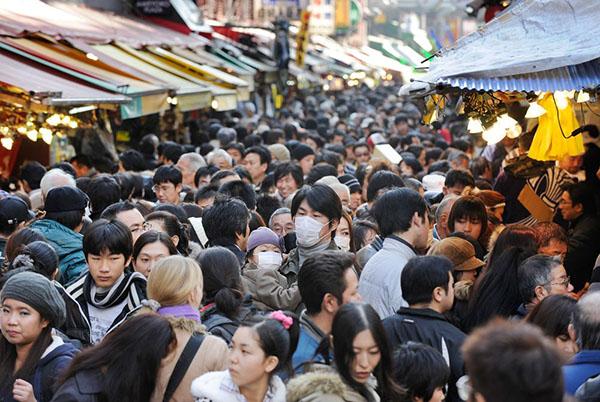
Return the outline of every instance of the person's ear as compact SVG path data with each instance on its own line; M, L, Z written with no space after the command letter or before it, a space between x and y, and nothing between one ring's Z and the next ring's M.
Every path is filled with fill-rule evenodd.
M172 237L171 235L171 240L175 247L177 247L179 242L179 240L180 240L178 235L173 235Z
M445 186L443 186L442 191L444 195L444 196L448 194L449 192L447 187Z
M42 328L45 328L49 326L50 322L48 320L44 319L42 319L41 322Z
M324 297L322 302L322 306L321 310L327 312L331 314L335 314L339 308L339 304L336 297L330 293L326 293Z
M180 183L178 184L177 184L175 188L178 193L182 191L183 187L184 186Z
M412 224L411 226L419 227L425 224L422 217L416 212L415 212L412 218Z
M435 287L432 293L432 300L436 302L437 303L441 303L445 295L446 291L441 287Z
M571 340L571 341L576 343L577 339L577 335L574 327L572 323L571 322L568 326L568 333Z
M578 214L583 212L583 204L579 203L577 204L573 204L573 208Z
M535 287L534 291L536 298L540 301L545 298L548 294L547 290L544 288L545 287L540 285Z
M265 370L268 374L269 373L273 372L278 365L279 363L279 358L275 356L269 356L266 358L265 365Z

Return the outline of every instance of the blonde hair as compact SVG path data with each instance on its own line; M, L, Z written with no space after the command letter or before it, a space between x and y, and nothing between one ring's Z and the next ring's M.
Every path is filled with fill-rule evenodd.
M190 295L199 286L202 291L203 283L203 278L201 269L197 262L193 259L178 255L167 257L157 262L153 267L148 277L147 286L147 294L148 298L156 301L162 306L172 306L186 304Z

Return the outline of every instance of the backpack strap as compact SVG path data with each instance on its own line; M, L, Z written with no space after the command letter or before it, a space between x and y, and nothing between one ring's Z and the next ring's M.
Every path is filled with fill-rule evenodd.
M169 402L185 375L192 361L200 347L204 339L204 334L195 334L191 336L178 360L170 377L163 398L163 402Z

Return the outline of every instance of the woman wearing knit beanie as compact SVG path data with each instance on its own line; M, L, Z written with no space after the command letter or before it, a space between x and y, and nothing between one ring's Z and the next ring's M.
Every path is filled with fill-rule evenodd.
M62 339L52 334L52 329L60 327L65 320L65 303L52 282L40 274L31 272L22 272L9 277L0 293L1 310L0 315L0 327L2 335L0 341L0 401L48 401L52 399L55 383L78 350L72 345L63 343Z
M287 310L294 311L301 304L301 297L297 285L288 286L287 279L278 270L282 263L282 252L281 241L277 234L267 227L258 227L248 237L246 263L242 269L242 282L247 293L251 295L255 306L262 310Z

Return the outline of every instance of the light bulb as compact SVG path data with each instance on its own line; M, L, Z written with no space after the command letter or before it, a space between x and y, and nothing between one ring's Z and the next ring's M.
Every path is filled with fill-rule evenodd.
M506 135L506 131L499 122L497 122L488 129L483 131L482 137L489 145L495 144L501 141Z
M0 139L0 142L4 148L10 151L12 149L14 141L11 137L4 137Z
M219 103L215 98L211 103L211 107L214 109L218 109L219 107Z
M27 132L26 134L29 139L34 142L37 141L38 136L38 132L36 129L32 129L28 131Z
M565 91L558 91L553 94L556 104L556 105L559 110L563 110L567 108L569 104L568 93Z
M517 138L521 135L522 131L521 125L517 124L513 126L513 127L506 130L506 136L509 138L513 139Z
M499 116L498 121L500 123L500 127L504 128L505 129L509 129L513 127L519 123L516 120L505 113Z
M56 126L60 124L61 122L61 116L58 114L53 114L53 115L49 117L46 121L46 123L52 126Z
M590 94L584 91L580 91L578 94L577 99L577 103L585 103L590 101Z
M529 107L525 116L525 118L531 119L533 118L537 118L547 113L547 111L535 101L531 102Z
M9 131L9 128L5 126L1 126L3 127L0 127L0 133L4 135L8 135Z
M71 120L70 116L66 115L61 119L61 124L65 126L68 126Z
M43 141L49 145L51 144L52 140L52 130L48 129L50 128L43 127L39 129L39 134L40 132Z
M71 120L68 124L69 127L73 129L75 129L79 126L78 125L77 121L73 120Z
M17 128L17 132L20 134L26 134L27 130L28 129L24 126L21 126Z
M467 129L469 133L482 133L484 130L483 126L480 119L477 119L469 118L468 122L468 126Z

